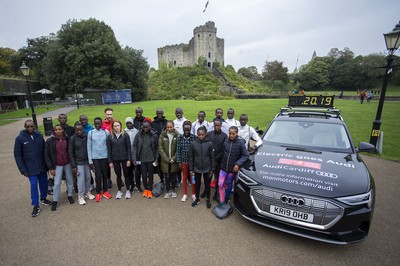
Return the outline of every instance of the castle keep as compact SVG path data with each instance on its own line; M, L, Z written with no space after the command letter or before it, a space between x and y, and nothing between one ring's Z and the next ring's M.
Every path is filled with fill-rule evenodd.
M205 60L204 64L213 69L213 64L217 62L224 66L224 39L216 37L217 30L214 22L210 21L204 25L200 25L193 30L193 36L188 44L168 45L157 49L158 55L158 65L160 68L160 64L165 63L169 66L175 67L192 66L199 64L199 58L203 58Z

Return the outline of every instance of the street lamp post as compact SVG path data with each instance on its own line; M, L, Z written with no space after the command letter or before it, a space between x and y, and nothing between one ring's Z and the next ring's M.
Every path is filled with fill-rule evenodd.
M392 65L394 58L394 54L399 47L400 43L400 21L391 32L384 34L384 36L388 53L387 60L387 64L385 70L384 78L381 91L378 107L376 115L375 121L373 121L373 125L371 133L370 142L372 144L376 147L379 135L380 135L381 117L382 112L385 99L385 97L388 81L389 76L392 71L393 66Z
M32 119L37 129L38 125L35 112L32 96L28 79L29 77L29 67L25 65L25 62L23 62L21 67L20 68L20 69L24 76L26 80L28 91L29 101L30 107L31 105L32 115Z

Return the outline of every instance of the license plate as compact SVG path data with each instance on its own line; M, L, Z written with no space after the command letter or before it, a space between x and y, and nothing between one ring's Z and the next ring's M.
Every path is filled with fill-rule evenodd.
M298 220L308 222L313 222L314 215L312 214L302 212L284 208L272 205L270 205L270 213L276 214L282 216Z

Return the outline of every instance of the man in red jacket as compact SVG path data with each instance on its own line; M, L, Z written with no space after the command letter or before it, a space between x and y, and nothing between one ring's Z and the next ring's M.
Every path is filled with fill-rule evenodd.
M111 134L112 128L112 123L114 122L113 113L113 109L111 108L106 108L104 112L105 112L105 119L103 119L102 127L101 128L110 132Z

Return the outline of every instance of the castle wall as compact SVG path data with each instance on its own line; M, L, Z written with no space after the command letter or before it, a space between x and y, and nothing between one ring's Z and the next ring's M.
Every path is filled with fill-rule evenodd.
M158 61L159 67L162 62L166 62L168 66L176 67L197 65L199 57L204 57L208 66L211 67L215 61L224 64L224 40L216 36L217 28L216 30L214 22L209 21L204 25L196 27L193 31L193 37L189 42L189 44L169 45L158 49Z

